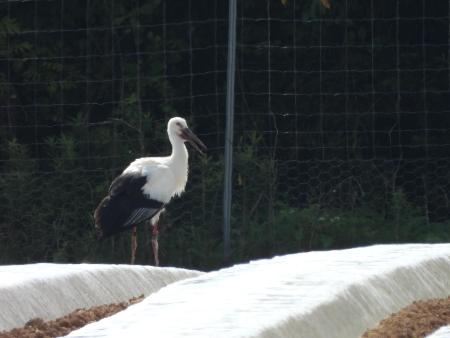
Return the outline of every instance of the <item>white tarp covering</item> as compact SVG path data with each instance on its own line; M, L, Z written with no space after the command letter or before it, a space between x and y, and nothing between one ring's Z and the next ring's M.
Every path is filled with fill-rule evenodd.
M446 326L442 327L433 333L427 336L426 338L449 338L450 336L450 326Z
M71 333L68 337L97 337L220 338L247 337L276 338L303 337L346 338L359 337L367 328L371 328L381 319L418 299L442 297L450 295L450 244L427 245L423 244L406 245L384 245L337 251L303 253L252 262L248 264L236 266L172 284L151 295L143 301L118 314L87 326Z
M147 266L84 264L75 265L69 264L54 264L42 263L39 264L0 266L0 331L22 326L29 320L37 317L47 320L63 316L79 308L91 307L97 305L120 302L142 294L148 295L173 282L190 277L198 276L201 272L171 268L158 268Z

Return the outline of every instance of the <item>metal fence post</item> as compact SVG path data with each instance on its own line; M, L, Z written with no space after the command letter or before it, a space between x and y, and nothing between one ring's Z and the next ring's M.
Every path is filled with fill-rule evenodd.
M232 181L233 139L234 117L235 82L235 67L236 45L236 28L237 6L237 0L229 0L228 37L227 75L226 118L225 145L224 166L225 164L224 179L224 197L223 206L224 220L223 229L224 251L224 259L226 263L229 259L230 255L231 206L232 200Z

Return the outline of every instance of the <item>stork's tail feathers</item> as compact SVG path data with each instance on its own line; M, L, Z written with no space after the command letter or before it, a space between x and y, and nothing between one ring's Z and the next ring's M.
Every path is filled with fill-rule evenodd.
M101 201L94 214L95 225L100 238L105 238L124 231L132 227L137 224L131 224L128 226L124 225L131 212L131 207L122 196L114 196L108 195Z
M101 201L94 214L95 225L101 239L124 231L133 227L142 222L150 219L159 213L164 206L165 205L161 202L145 198L142 196L132 199L128 196L123 194L117 195L108 195Z
M110 196L106 196L100 203L96 209L94 213L94 219L96 231L100 239L107 237L113 233L110 229L114 228L114 222L111 216L114 209L112 205Z

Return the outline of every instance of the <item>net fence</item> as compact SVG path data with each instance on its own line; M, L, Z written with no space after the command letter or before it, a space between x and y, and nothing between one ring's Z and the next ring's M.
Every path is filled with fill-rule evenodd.
M383 1L270 0L264 1L238 1L232 223L232 260L237 261L281 253L378 243L414 241L447 241L449 237L449 149L450 30L449 1ZM128 261L129 237L125 235L98 243L93 234L92 212L112 181L135 157L166 154L171 150L165 132L167 119L178 114L187 118L193 130L209 147L208 157L200 157L191 151L189 183L183 196L172 201L162 221L161 244L162 263L206 269L222 264L222 218L228 13L227 1L101 0L12 0L0 2L0 239L2 243L1 262L62 261ZM150 230L145 226L139 227L138 263L150 261Z
M448 219L449 111L449 66L448 61L449 37L448 2L369 1L363 2L345 0L333 2L269 1L256 7L252 3L240 2L238 37L238 56L236 110L236 133L246 140L238 153L257 152L260 156L255 168L249 170L245 157L237 172L248 173L233 198L241 199L249 230L265 223L266 251L300 247L308 249L342 247L372 243L415 241L447 241L449 231ZM255 209L258 202L266 204L261 218L253 226L254 214L245 211ZM245 204L247 189L256 194L251 203Z

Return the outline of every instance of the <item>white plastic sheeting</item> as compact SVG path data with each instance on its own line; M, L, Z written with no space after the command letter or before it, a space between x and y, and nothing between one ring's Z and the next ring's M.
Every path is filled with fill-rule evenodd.
M426 338L449 338L450 336L450 326L446 326L442 327L433 333L427 336Z
M28 320L38 317L47 320L63 316L79 308L124 301L141 294L148 295L173 282L190 277L198 276L201 272L171 268L158 268L145 266L82 264L77 265L67 264L42 264L0 266L0 331L23 326Z
M191 279L172 284L151 295L143 301L118 314L87 326L71 333L68 337L144 337L173 338L182 337L209 338L256 337L260 338L319 337L330 338L334 337L345 338L358 337L368 328L375 326L378 321L415 300L448 296L450 292L450 244L427 245L421 244L406 245L385 245L337 251L302 253L253 262L210 273Z

